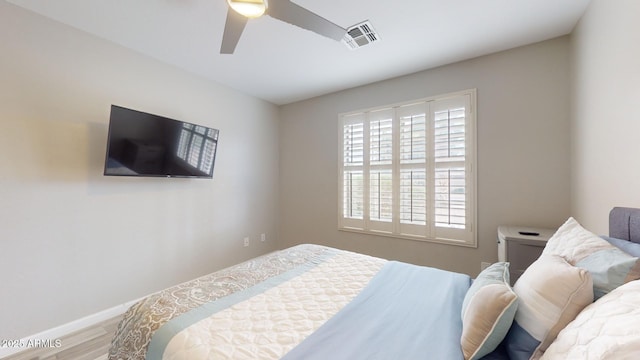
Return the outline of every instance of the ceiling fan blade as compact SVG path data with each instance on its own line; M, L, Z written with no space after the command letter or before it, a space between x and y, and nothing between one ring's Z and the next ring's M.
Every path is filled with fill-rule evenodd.
M269 0L268 5L267 14L270 16L280 20L317 33L323 36L339 41L343 38L346 33L345 29L314 13L288 0Z
M227 16L220 51L221 54L233 54L237 44L248 20L249 19L241 15L235 11L229 8L227 12Z

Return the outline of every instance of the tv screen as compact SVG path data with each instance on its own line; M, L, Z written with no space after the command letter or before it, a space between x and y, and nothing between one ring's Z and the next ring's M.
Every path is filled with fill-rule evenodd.
M113 176L179 177L212 178L218 141L219 130L203 126L167 118L118 106L112 104L111 108L104 175Z

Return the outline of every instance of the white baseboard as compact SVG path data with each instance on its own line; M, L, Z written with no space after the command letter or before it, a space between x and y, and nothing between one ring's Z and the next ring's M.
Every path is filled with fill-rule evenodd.
M20 344L27 344L36 340L56 340L75 332L122 314L131 306L141 299L137 299L114 307L82 318L42 332L20 339ZM27 347L0 347L0 359L27 350Z

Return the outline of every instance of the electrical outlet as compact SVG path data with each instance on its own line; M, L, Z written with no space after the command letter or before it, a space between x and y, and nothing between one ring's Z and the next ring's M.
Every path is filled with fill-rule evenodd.
M265 242L266 240L266 235L267 234L263 233L261 235L261 242Z
M486 269L487 268L492 264L488 262L481 262L481 271Z
M250 243L250 239L249 237L245 237L244 240L244 247L248 247Z

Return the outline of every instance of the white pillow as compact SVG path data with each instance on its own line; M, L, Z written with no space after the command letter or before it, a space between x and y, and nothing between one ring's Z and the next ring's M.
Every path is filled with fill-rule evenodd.
M593 301L593 286L591 276L586 270L571 266L564 258L554 255L544 255L530 265L514 285L514 290L520 299L514 322L504 342L509 358L513 360L536 358L553 342L560 330L575 318L581 310Z
M640 296L640 281L632 281L614 290L583 310L576 318L560 332L557 338L546 351L541 358L545 360L584 359L615 360L640 358Z
M562 256L572 265L583 268L591 273L593 281L595 298L597 299L619 286L630 281L640 279L640 259L626 253L607 241L583 228L575 219L569 218L548 241L543 251L543 255L553 254Z

